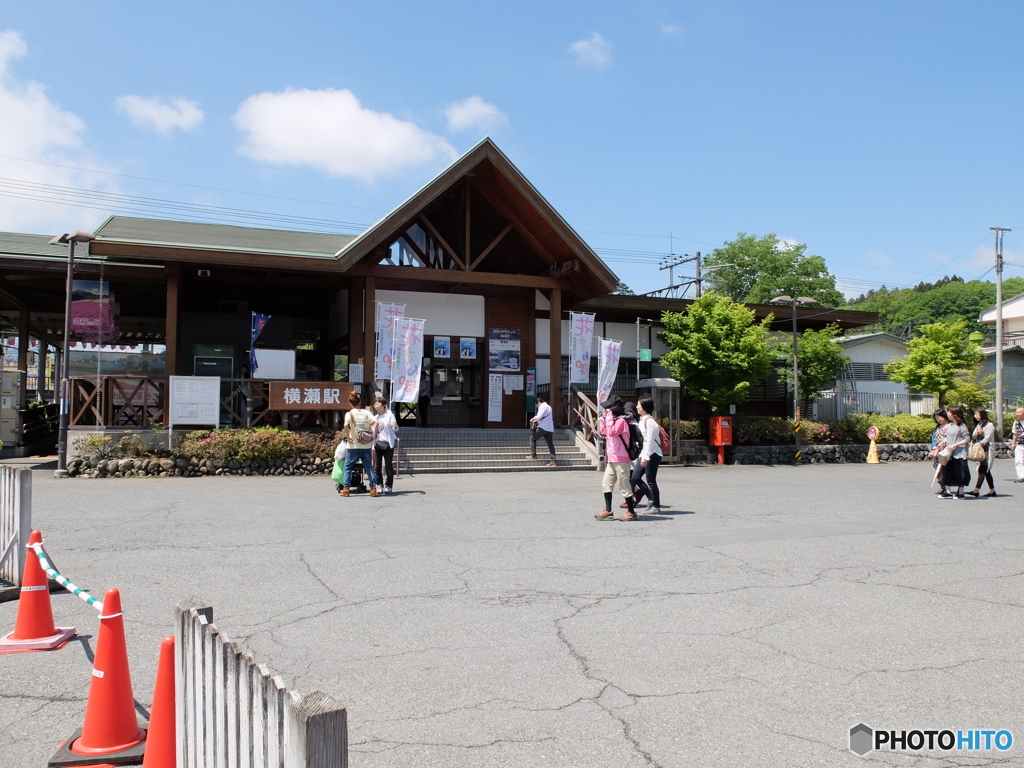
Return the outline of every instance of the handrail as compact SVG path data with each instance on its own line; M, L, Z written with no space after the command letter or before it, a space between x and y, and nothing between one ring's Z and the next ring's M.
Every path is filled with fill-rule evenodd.
M597 428L597 423L599 414L597 405L586 395L576 389L572 389L579 403L578 407L573 407L572 412L579 418L582 439L589 445L593 447L593 453L598 457L603 457L603 450L604 440Z

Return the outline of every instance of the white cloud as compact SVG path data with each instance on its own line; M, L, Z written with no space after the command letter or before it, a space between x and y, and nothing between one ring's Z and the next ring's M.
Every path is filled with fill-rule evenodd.
M786 252L792 250L798 246L799 242L793 238L780 238L777 247L779 251Z
M28 54L28 47L19 33L9 30L0 32L0 122L0 153L20 160L0 158L0 177L15 180L2 182L0 189L0 230L33 233L56 233L77 229L88 229L101 219L103 212L36 199L54 195L42 185L111 190L109 183L96 181L95 175L58 165L71 165L97 168L83 145L82 137L86 130L84 122L77 116L62 109L47 97L45 86L37 82L20 82L12 74L12 63Z
M612 45L600 34L595 32L588 38L573 42L568 49L576 58L578 64L585 67L596 69L601 69L611 64L611 57Z
M160 97L145 98L135 95L123 95L116 100L116 105L119 111L128 116L132 123L138 126L151 129L164 136L168 135L176 128L188 132L203 122L204 114L197 102L181 98L167 99Z
M673 23L661 23L661 30L663 34L671 36L682 36L684 32L684 28L681 24Z
M504 113L495 105L487 102L475 95L451 105L445 111L449 130L456 131L475 129L485 130L489 128L507 123L507 119Z
M357 98L348 90L288 90L282 92L257 94L245 100L233 117L234 124L245 136L239 151L252 159L275 164L312 166L338 177L351 176L367 181L399 172L405 168L455 158L457 153L447 141L409 122L387 113L375 112L362 106Z

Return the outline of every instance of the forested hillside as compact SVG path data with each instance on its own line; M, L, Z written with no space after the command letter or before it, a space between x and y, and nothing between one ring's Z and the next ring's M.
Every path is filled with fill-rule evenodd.
M983 325L977 322L980 311L995 304L996 288L994 282L974 280L967 282L955 275L930 283L920 283L912 288L890 290L884 287L871 291L847 302L844 308L879 312L879 330L907 337L911 329L926 323L966 321L971 330L992 331L992 324ZM1003 280L1003 300L1024 292L1024 278L1015 277Z

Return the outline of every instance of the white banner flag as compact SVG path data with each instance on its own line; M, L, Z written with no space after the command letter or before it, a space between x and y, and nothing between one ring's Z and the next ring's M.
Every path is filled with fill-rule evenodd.
M570 312L570 357L569 384L589 384L591 352L594 328L594 314ZM550 322L556 322L553 318Z
M598 406L609 398L618 371L621 349L621 341L606 339L601 338L600 343L600 351L597 396L596 402Z
M395 321L404 315L406 305L382 302L378 302L376 320L377 342L377 351L375 363L375 380L390 380L392 376L392 369L395 347Z
M414 403L418 401L422 364L424 320L398 318L395 322L395 352L392 373L392 400L396 402Z

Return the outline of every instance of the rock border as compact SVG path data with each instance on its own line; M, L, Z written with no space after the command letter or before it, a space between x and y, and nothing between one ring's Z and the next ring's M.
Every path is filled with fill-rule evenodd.
M333 469L333 461L328 459L304 457L272 460L257 460L233 461L188 459L177 457L153 458L144 457L102 460L75 458L68 461L67 477L104 478L127 477L194 477L232 475L237 476L309 476L330 474Z
M816 445L802 446L803 459L800 463L818 464L823 463L866 463L869 444L845 444L843 445ZM780 445L778 446L736 446L732 448L732 463L743 465L769 465L798 463L793 459L794 445ZM927 461L931 446L927 443L885 443L877 445L879 460L884 463L902 461ZM995 458L1013 458L1008 443L996 443Z

